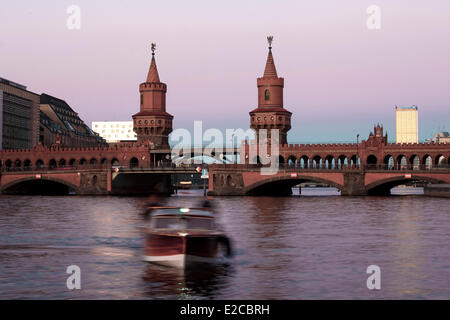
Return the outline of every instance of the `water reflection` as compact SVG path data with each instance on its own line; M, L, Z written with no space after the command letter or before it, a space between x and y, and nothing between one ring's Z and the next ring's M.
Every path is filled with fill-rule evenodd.
M423 211L423 203L414 203L415 209L412 208L412 203L408 197L403 197L399 203L398 212L395 227L397 237L397 241L392 243L392 249L396 257L394 264L393 272L395 276L392 280L397 294L412 295L419 296L427 291L426 289L419 289L424 287L422 282L427 278L424 263L424 256L420 251L421 244L423 241L419 224L422 219ZM405 290L404 283L409 283L409 288Z
M233 241L236 255L228 266L189 270L185 273L178 270L150 264L141 260L144 238L140 228L146 223L142 212L150 199L127 197L36 197L14 196L0 196L0 298L119 299L128 298L177 299L273 299L424 298L448 299L450 295L450 248L449 199L430 198L415 194L422 190L396 190L396 194L410 194L387 197L341 197L332 195L335 191L310 188L314 190L302 190L302 196L280 198L260 197L218 197L213 199L218 221ZM202 190L189 190L172 197L161 199L168 205L186 207L196 206L202 198ZM366 286L366 268L371 264L380 265L382 274L382 291L369 293ZM65 289L67 265L78 264L82 271L82 290L75 292Z
M185 270L160 266L154 264L148 263L144 270L142 278L145 283L144 295L149 298L158 298L165 297L171 299L196 299L201 298L214 299L221 295L223 290L227 285L228 280L233 271L232 265L206 265L199 268L189 268Z

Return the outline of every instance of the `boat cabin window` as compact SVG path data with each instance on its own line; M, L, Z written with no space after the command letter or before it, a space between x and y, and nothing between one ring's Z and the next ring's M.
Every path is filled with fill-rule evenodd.
M154 218L154 222L153 227L155 228L174 229L181 229L185 228L185 223L179 218L175 218L157 217L159 218Z
M206 218L191 218L187 220L187 229L213 229L214 227L214 223L212 219Z
M157 217L153 218L153 222L152 224L153 228L162 229L214 229L215 225L213 219L209 218L187 217Z

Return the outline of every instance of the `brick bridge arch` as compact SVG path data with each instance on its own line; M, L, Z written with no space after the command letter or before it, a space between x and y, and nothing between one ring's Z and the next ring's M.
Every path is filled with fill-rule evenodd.
M17 178L3 185L1 185L0 189L0 193L8 193L8 190L10 190L19 185L24 183L38 181L48 181L60 184L76 192L77 192L79 188L80 187L75 184L71 182L64 179L59 178L50 176L45 176L37 179L35 175L29 175L29 176Z
M283 175L269 176L260 180L250 184L244 187L243 191L245 195L249 195L253 194L258 193L258 190L264 189L267 187L273 186L275 193L285 194L289 193L289 189L298 184L308 181L312 181L329 185L338 189L342 191L343 185L333 180L317 176L313 174L298 174L294 177L289 174L281 174ZM281 185L284 188L280 188Z
M450 183L450 176L447 175L447 177L423 175L419 174L411 174L410 177L405 177L405 174L398 175L379 179L370 183L365 186L368 194L385 195L390 193L390 189L399 185L401 185L407 182L416 181L424 181L437 184L442 183Z
M409 182L420 181L433 184L450 183L450 172L444 168L439 168L424 170L407 169L409 170L364 170L358 169L340 170L318 169L281 169L276 173L268 175L261 172L262 168L257 166L227 165L210 165L209 170L209 195L292 195L292 186L307 181L313 181L326 184L336 188L345 196L351 195L355 196L372 194L373 195L388 195L393 187Z
M313 181L326 184L335 187L340 190L345 190L345 181L343 173L338 171L309 170L302 172L302 170L293 171L293 170L281 170L273 174L261 174L261 167L256 166L226 165L219 165L215 164L209 166L209 185L210 195L248 195L255 194L262 195L266 194L271 195L289 195L293 193L291 187L302 182L309 181Z

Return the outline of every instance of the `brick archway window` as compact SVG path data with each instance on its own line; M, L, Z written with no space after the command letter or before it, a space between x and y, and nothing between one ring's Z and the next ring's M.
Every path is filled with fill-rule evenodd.
M44 162L40 159L39 158L36 162L36 167L39 168L43 167L44 166Z
M267 88L265 91L265 100L267 100L265 101L270 100L270 92Z
M134 157L130 159L130 168L137 168L139 165L139 160L135 157Z

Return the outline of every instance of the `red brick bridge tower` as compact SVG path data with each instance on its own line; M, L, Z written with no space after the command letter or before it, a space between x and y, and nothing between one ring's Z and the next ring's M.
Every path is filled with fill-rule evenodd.
M146 82L140 84L139 88L140 94L140 112L132 116L133 120L133 129L136 133L138 142L150 142L153 149L165 149L169 148L168 137L172 130L172 124L173 116L166 112L166 100L167 84L160 82L155 59L155 49L156 45L152 43L152 58Z
M279 129L280 134L279 143L283 145L287 143L287 133L291 128L291 112L283 108L283 97L284 79L278 77L272 53L272 44L273 36L267 37L269 44L269 52L263 77L257 79L258 95L258 107L250 112L250 126L256 133L256 138L259 139L258 129L267 129L267 137L270 138L270 129Z

